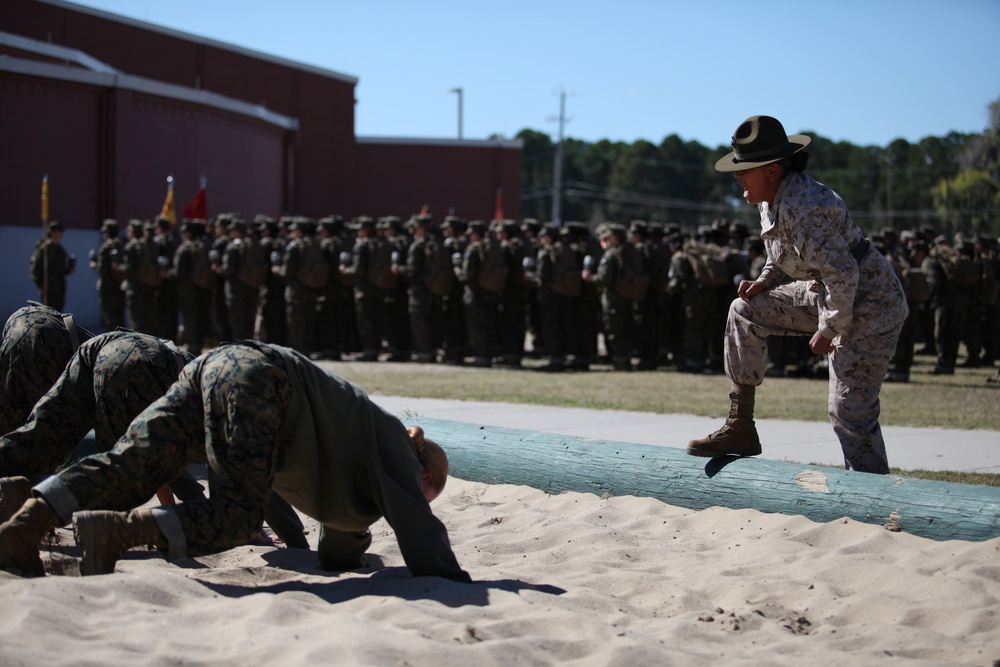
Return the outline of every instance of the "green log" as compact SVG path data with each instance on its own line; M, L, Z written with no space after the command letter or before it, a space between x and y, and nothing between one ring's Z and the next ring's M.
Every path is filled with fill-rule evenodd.
M409 425L421 425L429 438L442 444L449 456L451 476L480 483L527 485L555 495L566 490L600 495L653 497L669 504L697 510L715 506L803 516L817 522L831 522L845 517L937 540L959 540L982 541L1000 536L1000 489L989 487L847 471L842 469L740 457L709 459L689 456L680 449L480 425L456 421L410 417L403 420Z

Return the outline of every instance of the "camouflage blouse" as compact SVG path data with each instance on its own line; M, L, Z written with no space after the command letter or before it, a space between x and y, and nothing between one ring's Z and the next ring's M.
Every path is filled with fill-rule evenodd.
M885 258L872 247L859 262L851 252L864 238L863 232L853 221L845 203L834 191L804 173L789 172L781 183L772 206L765 202L759 205L762 233L768 260L758 280L771 289L789 277L803 283L792 287L803 305L816 305L819 312L818 331L831 340L844 333L855 339L861 331L851 329L856 323L856 310L860 304L864 304L866 322L883 317L894 321L905 315L906 306L898 280Z

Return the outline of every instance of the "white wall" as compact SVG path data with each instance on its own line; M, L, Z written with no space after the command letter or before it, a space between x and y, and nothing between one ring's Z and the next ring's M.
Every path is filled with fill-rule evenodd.
M29 261L36 243L41 237L41 224L36 228L0 226L0 321L5 322L13 312L25 305L27 300L39 301L40 295L29 276ZM99 247L101 240L101 232L67 229L62 240L67 252L77 255L77 268L74 274L67 277L67 297L64 311L73 314L77 322L94 333L100 332L100 314L96 288L97 274L89 268L88 259L90 249Z

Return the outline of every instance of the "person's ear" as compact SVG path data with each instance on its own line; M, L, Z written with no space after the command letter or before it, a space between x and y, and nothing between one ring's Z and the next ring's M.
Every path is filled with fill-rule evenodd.
M422 472L421 476L423 481L428 482L431 480L432 476L425 468Z

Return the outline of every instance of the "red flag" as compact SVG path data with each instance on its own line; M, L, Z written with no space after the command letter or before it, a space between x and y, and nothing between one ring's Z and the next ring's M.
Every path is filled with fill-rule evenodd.
M503 198L503 192L502 188L498 188L496 194L494 220L500 221L504 219Z
M202 185L195 195L186 203L182 209L182 214L184 218L191 220L199 219L204 220L208 220L207 205L206 187Z

